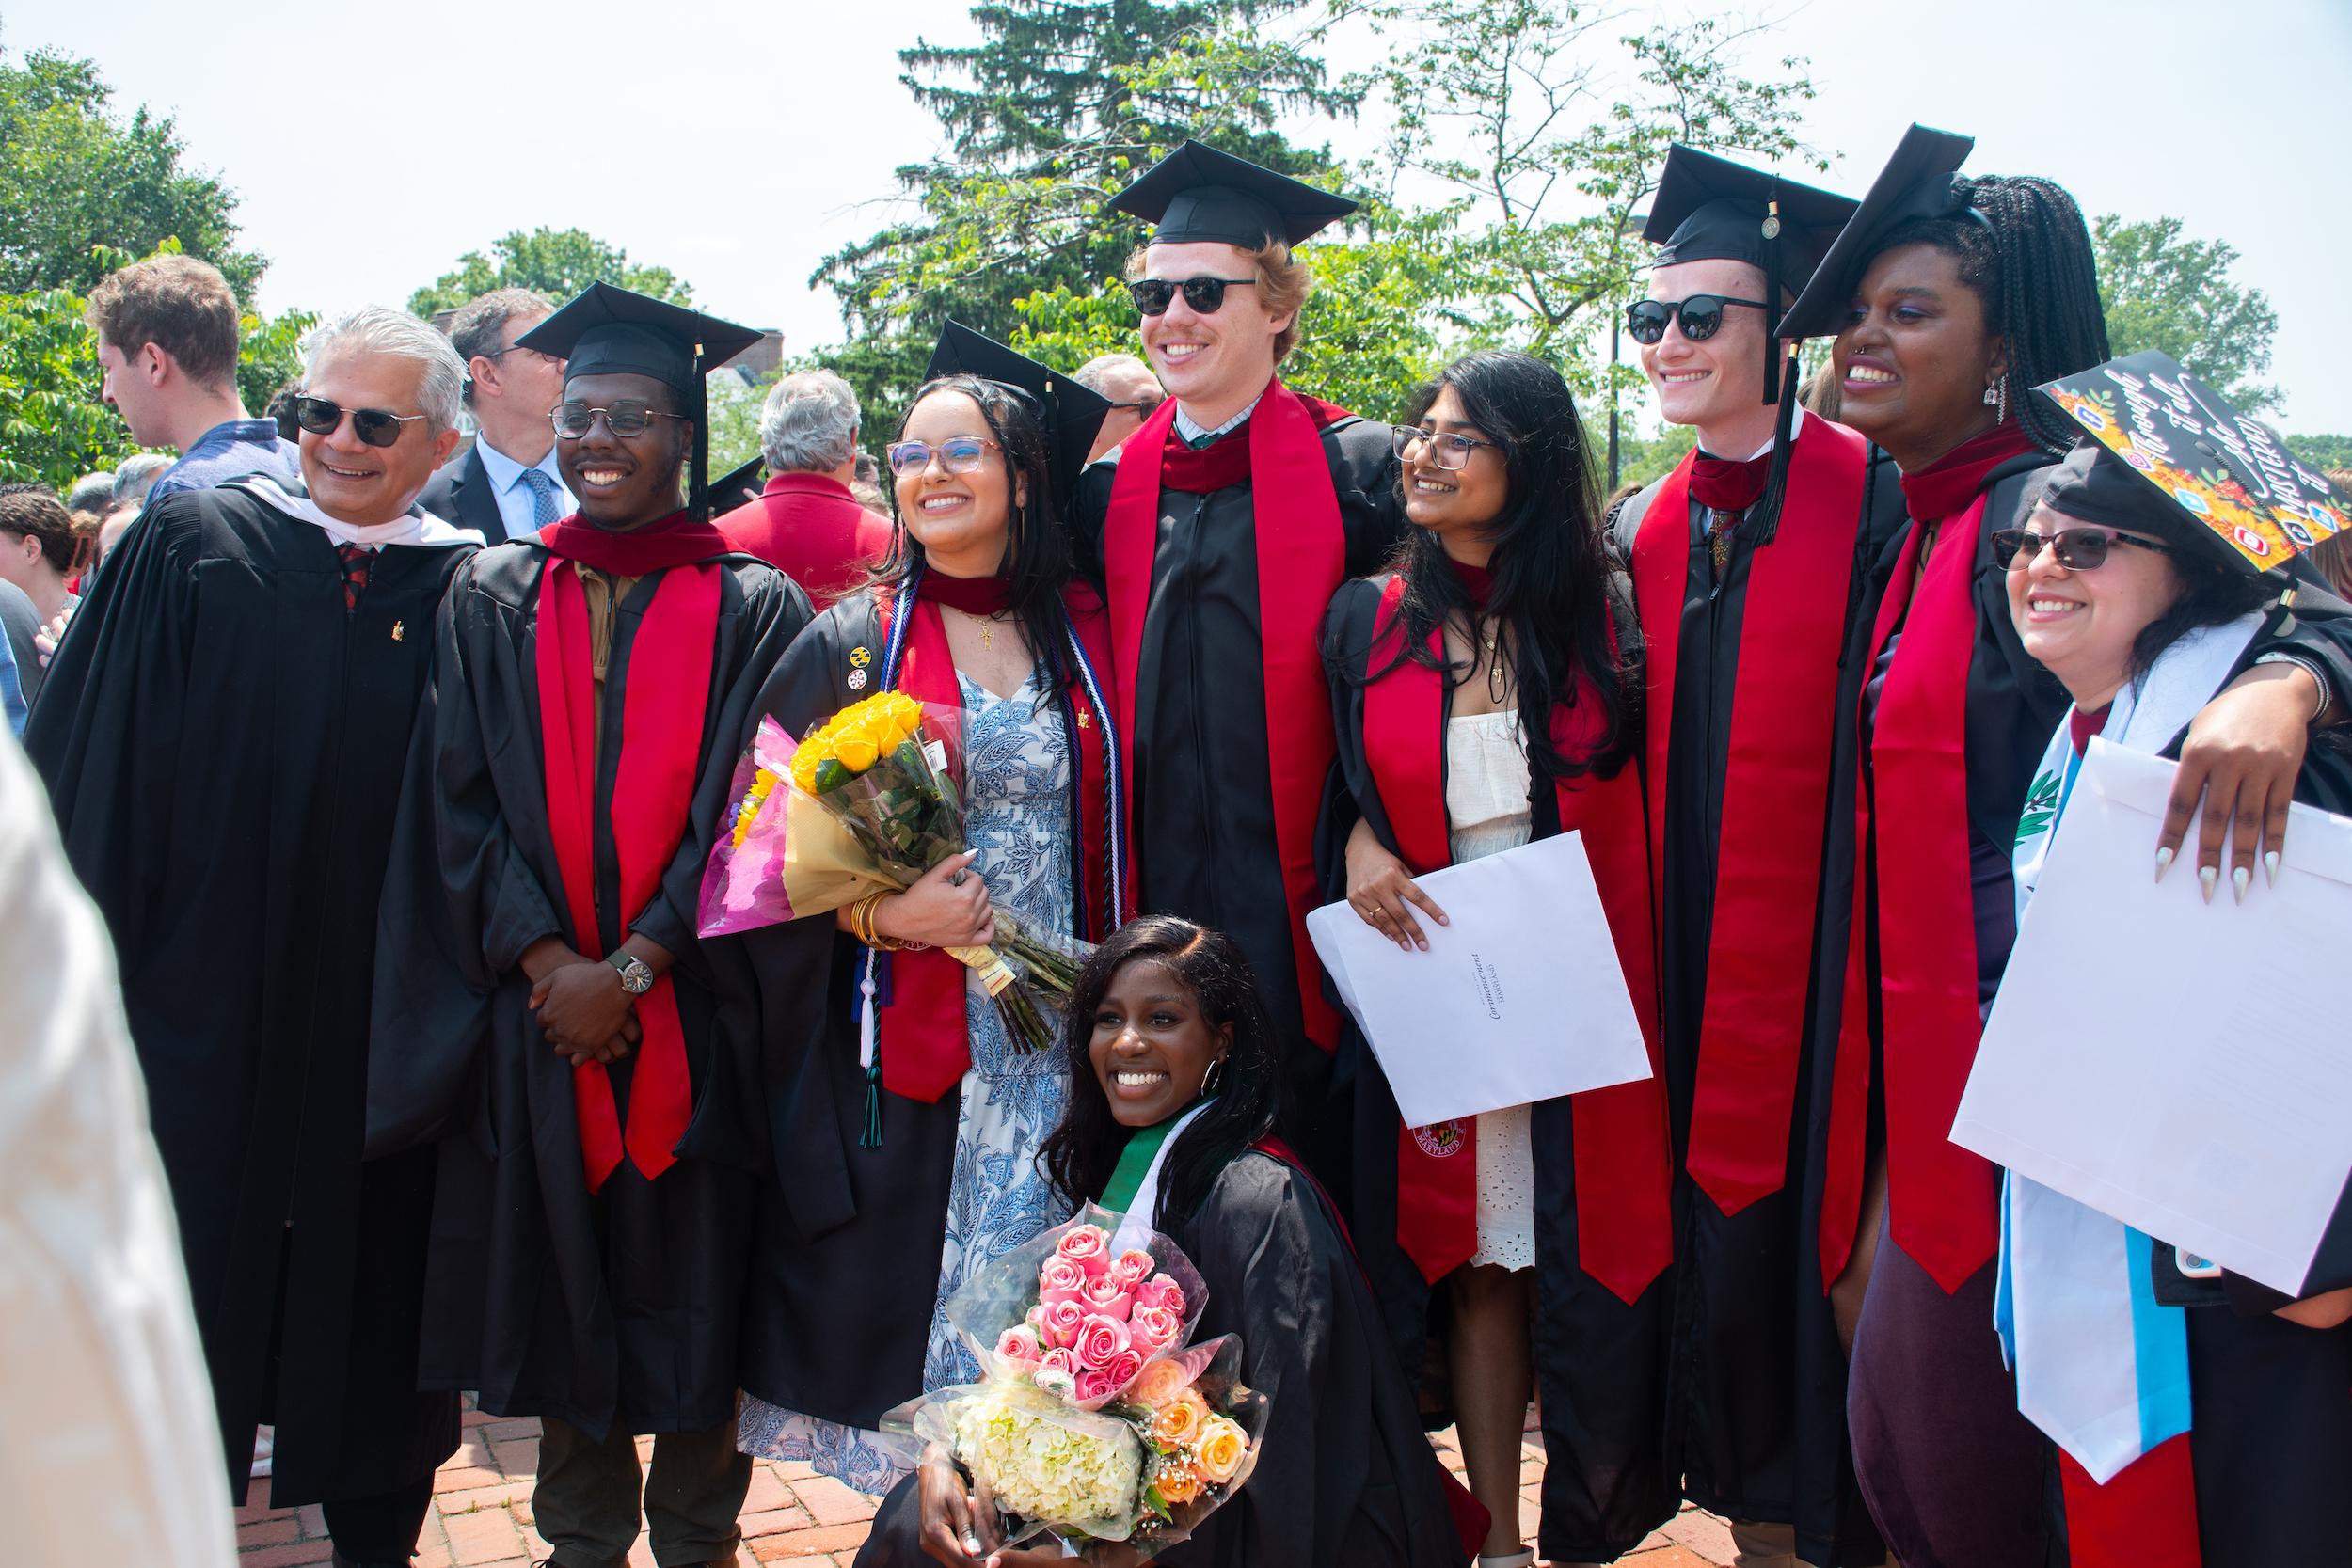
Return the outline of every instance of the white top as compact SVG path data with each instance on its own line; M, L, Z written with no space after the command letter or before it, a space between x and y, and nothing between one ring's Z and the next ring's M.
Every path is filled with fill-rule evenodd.
M1519 847L1531 838L1530 771L1516 707L1492 713L1452 717L1447 725L1447 801L1451 858L1459 863ZM1470 1261L1518 1270L1534 1266L1534 1179L1529 1107L1518 1106L1477 1117L1475 1148L1478 1193L1478 1248Z
M9 983L0 1013L0 1517L7 1520L8 1561L137 1563L154 1568L230 1568L237 1557L220 1438L192 1310L169 1193L149 1126L145 1088L125 1025L113 950L100 916L69 870L39 784L18 748L0 737L0 908L8 911Z

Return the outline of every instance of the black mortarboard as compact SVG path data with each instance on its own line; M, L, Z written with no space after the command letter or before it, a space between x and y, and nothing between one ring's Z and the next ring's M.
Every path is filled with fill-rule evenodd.
M1783 333L1796 339L1834 335L1868 266L1895 229L1912 219L1973 212L1955 186L1956 172L1973 149L1973 138L1913 124L1818 267L1781 324Z
M692 515L706 515L707 412L705 377L761 340L762 332L600 281L590 286L515 341L517 345L568 360L565 378L613 372L644 375L669 387L679 400L679 412L693 420L695 427L689 503Z
M707 487L708 507L713 514L736 509L759 497L764 487L763 470L764 459L757 456L709 483Z
M1094 437L1112 406L1103 396L1079 383L951 319L946 324L926 372L926 381L962 372L1001 385L1020 395L1037 414L1047 436L1050 473L1057 513L1065 512L1079 473L1086 465Z
M1295 245L1356 210L1358 203L1189 139L1110 200L1110 207L1154 223L1153 244L1215 242L1256 250L1278 239Z
M2042 503L2072 516L2113 526L2150 529L2254 573L2285 566L2296 554L2352 527L2352 513L2323 476L2296 459L2272 427L2235 411L2220 394L2160 353L2149 351L2117 359L2035 388L2090 435L2054 473L2040 497Z
M1676 143L1670 149L1643 236L1661 247L1653 258L1653 267L1709 260L1730 260L1756 266L1766 274L1765 402L1775 402L1784 377L1775 373L1783 291L1803 292L1817 265L1858 207L1851 199Z

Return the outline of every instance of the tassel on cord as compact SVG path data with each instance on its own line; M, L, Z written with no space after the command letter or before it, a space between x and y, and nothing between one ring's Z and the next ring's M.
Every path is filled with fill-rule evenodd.
M1779 515L1785 498L1792 448L1792 431L1797 403L1799 359L1792 343L1783 365L1771 462L1764 489L1740 527L1740 531L1755 548L1770 545L1775 536Z
M877 1062L866 1069L866 1083L865 1118L859 1143L861 1148L880 1148L882 1141L880 1089L881 1065Z

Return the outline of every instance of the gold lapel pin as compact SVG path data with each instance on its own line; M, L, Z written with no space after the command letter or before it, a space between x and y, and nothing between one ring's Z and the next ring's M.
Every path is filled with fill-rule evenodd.
M391 629L390 637L393 641L403 641L405 631L405 623L397 620Z

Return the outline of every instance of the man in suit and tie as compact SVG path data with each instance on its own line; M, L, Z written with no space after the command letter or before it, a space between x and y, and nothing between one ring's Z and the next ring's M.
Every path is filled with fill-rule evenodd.
M437 471L418 500L422 509L457 526L477 530L491 546L535 531L577 508L557 469L550 413L562 395L564 362L516 342L552 311L552 304L532 291L502 288L474 300L462 309L449 325L450 339L468 367L465 399L476 421L477 435L466 455Z

